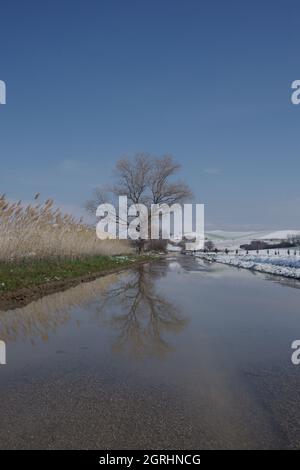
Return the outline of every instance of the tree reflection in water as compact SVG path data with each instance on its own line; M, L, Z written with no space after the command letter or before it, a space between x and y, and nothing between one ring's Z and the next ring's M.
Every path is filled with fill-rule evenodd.
M175 306L164 298L162 294L157 291L156 280L165 275L168 267L160 265L149 264L140 266L131 272L125 278L121 278L117 284L107 290L103 295L103 300L97 309L97 316L108 326L119 332L112 348L117 352L123 352L128 351L132 354L139 357L149 355L163 356L174 349L165 337L170 333L179 333L187 324L187 319L183 317Z
M6 342L29 341L34 347L40 340L47 341L53 336L57 334L62 326L72 325L80 328L83 323L97 324L103 328L103 324L117 332L117 337L113 342L114 351L124 352L127 350L137 356L155 355L162 356L173 349L166 336L171 333L178 333L186 326L187 322L173 305L164 298L162 294L157 292L156 281L165 275L168 269L166 263L150 263L123 273L108 275L86 284L81 284L66 291L56 293L42 298L22 308L11 311L0 312L0 338Z

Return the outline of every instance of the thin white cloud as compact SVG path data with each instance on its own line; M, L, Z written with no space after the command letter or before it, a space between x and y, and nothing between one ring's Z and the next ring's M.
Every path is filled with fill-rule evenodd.
M81 170L81 165L79 161L70 159L66 159L60 162L60 167L63 171L72 173L77 172Z
M218 175L222 173L221 169L212 167L208 167L203 170L203 173L210 175Z

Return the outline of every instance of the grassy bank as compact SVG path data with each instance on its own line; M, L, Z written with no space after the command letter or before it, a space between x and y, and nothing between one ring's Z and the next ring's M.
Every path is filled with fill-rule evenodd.
M67 282L68 280L72 280L99 274L125 268L145 261L154 259L154 256L144 255L146 256L138 256L131 255L127 256L93 256L80 259L40 260L24 260L17 263L7 262L0 262L0 295L17 291L21 289L29 289L46 284Z

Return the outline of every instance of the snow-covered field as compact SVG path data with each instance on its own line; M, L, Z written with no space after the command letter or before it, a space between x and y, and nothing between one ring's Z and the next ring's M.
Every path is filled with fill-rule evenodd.
M297 251L297 255L291 254L290 255L284 254L279 255L253 254L218 254L210 253L206 254L204 253L195 255L204 259L220 263L232 265L237 267L250 269L266 273L273 274L296 279L300 279L300 258L299 251Z
M241 245L245 244L249 244L252 240L256 240L267 241L288 239L289 235L300 235L300 230L292 229L284 230L269 232L271 231L236 232L232 232L220 230L209 231L205 233L206 238L212 241L217 248L221 250L226 250L224 249L233 250L238 249Z
M220 230L210 231L205 233L205 238L212 241L217 249L222 251L222 253L204 253L198 252L195 256L208 260L254 270L271 274L274 274L296 279L300 279L300 247L283 248L277 249L272 248L259 250L259 252L251 251L247 254L246 251L240 249L240 245L249 244L254 240L259 240L264 241L269 244L275 244L289 239L293 236L300 237L300 230L291 229L287 230L281 230L273 232L268 231L248 232L232 232ZM181 248L168 244L168 251L180 251ZM228 254L223 253L226 249L230 251ZM238 254L234 253L238 249Z

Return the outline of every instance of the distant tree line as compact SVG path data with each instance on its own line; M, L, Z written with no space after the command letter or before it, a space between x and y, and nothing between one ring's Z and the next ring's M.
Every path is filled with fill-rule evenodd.
M240 248L248 251L255 250L271 249L290 248L295 247L300 245L300 238L290 238L287 240L283 240L279 242L275 243L269 243L265 241L259 240L253 240L250 244L246 244L240 245Z

